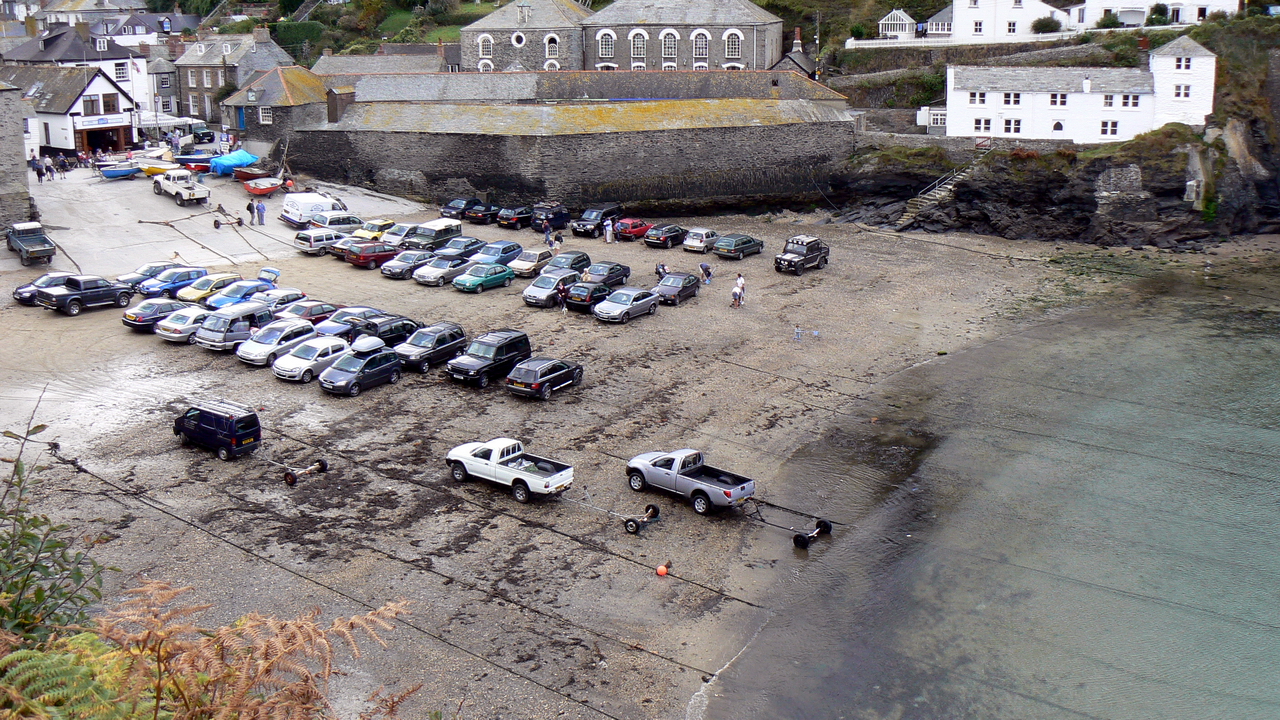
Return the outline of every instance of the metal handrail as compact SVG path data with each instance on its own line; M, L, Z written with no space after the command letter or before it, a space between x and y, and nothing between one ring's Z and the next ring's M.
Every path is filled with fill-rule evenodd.
M994 146L974 158L971 162L961 167L954 170L936 181L930 185L924 190L918 193L917 197L922 197L954 178L973 169L977 164L994 150Z

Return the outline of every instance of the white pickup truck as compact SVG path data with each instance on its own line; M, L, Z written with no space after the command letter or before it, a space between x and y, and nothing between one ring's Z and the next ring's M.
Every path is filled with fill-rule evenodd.
M510 487L515 501L522 503L528 503L532 494L549 495L562 492L571 486L573 478L572 466L545 458L526 453L520 441L508 438L497 438L484 443L478 442L465 443L450 450L445 459L454 480L461 481L474 477Z
M157 195L169 194L173 196L177 205L183 206L189 203L207 203L211 192L209 188L194 181L190 170L170 170L157 177L153 183L153 192Z

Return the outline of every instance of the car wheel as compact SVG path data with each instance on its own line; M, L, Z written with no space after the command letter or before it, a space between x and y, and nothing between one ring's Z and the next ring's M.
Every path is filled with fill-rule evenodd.
M230 451L227 447L220 447L217 451L217 457L221 460L225 461L229 461L232 459L232 455Z
M350 387L348 393L349 397L355 397L359 395L361 390L359 383L353 383Z
M72 300L68 303L64 309L64 313L69 316L75 316L79 315L82 309L80 302Z
M745 252L743 251L744 252L739 252L737 255L737 259L742 261L745 257Z
M308 384L314 379L314 375L311 369L306 369L302 374L300 379L303 384Z
M450 463L450 475L455 481L460 482L467 480L469 476L464 464L458 462Z
M542 388L540 392L540 398L545 401L551 399L552 395L552 389L549 383Z
M506 278L503 282L503 287L509 287L512 283L512 279L510 278Z
M399 371L393 371L388 379L389 384L395 384L399 382L401 376Z
M592 237L595 238L599 238L602 232L598 229L593 229L592 233Z
M802 263L798 263L794 271L794 272L797 277L802 276L804 272L804 267Z
M697 492L692 496L691 501L694 512L699 515L706 515L710 513L713 506L707 495L701 492Z
M827 259L824 257L819 259L817 266L820 269L824 267L827 263Z
M172 291L166 289L161 291L160 296L166 299L172 299L173 295Z
M180 207L186 205L186 201L180 196L175 196L175 203Z
M266 365L269 366L275 365L274 364L277 359L277 356L273 353L268 355L266 359Z
M132 296L128 293L121 293L115 298L115 303L117 307L124 308L128 306Z
M188 335L186 340L187 344L192 345L196 344L196 333L197 332L193 331Z
M476 287L476 288L475 292L478 294L483 293L485 289L485 285L483 283L479 283Z
M681 302L681 298L679 294L673 295L672 304L674 306L678 306Z
M620 321L622 324L626 324L630 322L630 317L629 313L625 313L621 316Z
M521 481L517 481L512 486L512 496L518 503L525 504L529 502L531 494L526 484Z
M376 269L378 266L376 260L371 260L365 264L365 267L370 270Z
M650 305L648 310L648 314L652 315L657 313L658 308L658 304L659 303L655 302Z
M478 379L477 383L479 388L486 388L489 384L490 380L488 374L481 374Z
M636 492L641 492L645 490L647 486L647 483L642 473L632 471L628 476L628 484L631 489Z
M153 190L154 194L159 195L163 194L162 188L158 182L153 184Z
M583 371L580 367L574 371L572 378L572 385L577 386L582 383L583 375Z

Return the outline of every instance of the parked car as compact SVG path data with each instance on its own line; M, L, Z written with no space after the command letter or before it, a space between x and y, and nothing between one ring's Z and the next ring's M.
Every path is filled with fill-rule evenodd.
M277 319L303 319L313 323L319 323L326 320L339 310L341 306L326 302L311 300L301 300L279 309L274 314Z
M127 307L132 297L132 286L120 283L115 283L98 276L74 275L68 278L61 284L37 289L36 303L45 308L54 310L70 316L77 316L86 308L114 305L121 308Z
M573 469L570 465L528 453L521 442L508 438L497 438L484 443L470 442L453 448L446 454L446 463L454 480L459 482L475 477L511 488L513 499L522 504L529 502L533 495L553 495L567 490L572 485Z
M304 383L309 383L350 349L349 343L339 338L326 336L310 338L298 345L286 355L276 360L272 366L273 373L277 378Z
M348 236L335 230L312 228L295 233L293 246L303 253L317 256L326 254L328 248L341 239Z
M392 348L404 342L420 327L421 323L399 315L385 314L364 319L352 324L353 332L351 336L352 342L362 336L369 336L381 338L387 346Z
M566 301L566 307L570 310L581 312L591 312L596 304L602 301L610 295L613 290L610 286L596 282L580 282L571 286Z
M472 340L465 353L448 361L445 372L450 377L461 382L473 382L483 389L492 379L505 377L515 365L531 356L530 340L525 333L514 329L504 329L486 333Z
M455 219L441 218L414 226L411 230L404 235L399 244L401 248L438 251L453 239L462 236L463 227L461 222Z
M327 211L315 213L310 220L310 226L315 228L331 230L346 233L353 233L358 230L364 225L364 221L347 211L340 210L338 211Z
M516 229L528 226L532 223L533 209L528 206L519 206L517 207L506 207L501 209L497 217L497 224L502 227Z
M461 258L468 259L472 257L481 249L486 246L485 242L476 238L468 236L461 236L450 239L445 245L434 251L438 258Z
M21 305L35 305L38 291L44 288L60 287L64 285L69 277L73 277L75 273L58 271L47 273L26 284L16 287L13 292L13 298Z
M135 285L136 291L145 297L158 297L173 298L183 289L191 285L199 279L208 275L208 270L202 267L175 266L165 269L153 277L147 279Z
M396 279L406 279L411 277L415 271L435 258L434 252L423 250L403 250L382 265L381 272L384 277Z
M261 444L261 428L256 413L251 407L226 401L205 401L192 406L174 420L173 434L179 437L184 445L193 444L213 450L221 460L227 461L256 450Z
M399 356L378 337L361 337L352 344L350 349L319 375L321 388L332 394L344 394L354 397L364 390L383 383L396 384L401 376Z
M358 238L363 241L382 240L385 233L396 225L394 222L384 219L367 220L358 228L351 233L353 237ZM386 238L387 242L395 244L397 238Z
M206 298L203 302L205 306L216 309L247 300L254 294L275 288L275 280L280 276L280 271L273 268L262 268L256 280L239 280L228 285L213 295Z
M632 458L627 465L628 485L633 491L641 492L650 486L689 498L696 514L706 515L718 508L742 506L753 496L755 482L749 478L704 464L703 453L692 449L682 449L670 453L654 452L643 453Z
M263 303L276 315L286 307L306 299L307 295L297 288L277 288L257 293L248 298L250 301Z
M455 288L462 291L480 293L487 289L500 286L505 287L509 286L514 278L514 273L508 266L490 263L476 264L463 274L455 278L452 283Z
M440 212L441 217L460 220L464 217L465 213L475 207L484 205L483 201L476 198L467 199L459 198L453 200L441 207Z
M721 237L714 245L713 252L720 257L742 260L747 254L762 253L764 246L763 241L744 234L732 233Z
M460 354L465 350L468 340L466 333L460 325L450 322L440 322L429 326L417 329L408 339L394 347L405 368L420 371L424 371L432 364L446 361Z
M579 219L573 221L570 225L572 233L576 236L585 236L600 237L603 233L603 223L606 219L619 220L623 213L622 206L616 203L604 203L587 208Z
M506 379L506 389L512 394L549 400L553 392L569 386L581 385L583 374L583 365L564 360L547 357L534 357L517 364L508 375Z
M496 221L502 209L501 206L494 204L480 204L467 209L464 213L464 219L471 223L478 224L488 224Z
M219 292L227 286L242 279L241 275L234 273L213 273L202 277L177 293L177 299L189 302L199 302Z
M342 308L325 320L315 325L318 335L341 335L349 334L353 324L370 317L386 314L382 311L371 307L358 306Z
M519 256L508 264L516 275L520 277L534 277L553 259L553 252L549 249L529 249L523 251Z
M205 123L197 123L191 127L191 133L196 143L213 143L216 138L215 132L208 127Z
M555 269L540 275L522 292L522 298L527 305L546 308L555 307L558 303L558 290L562 287L571 286L581 280L581 275L577 271L565 269Z
M522 254L524 250L520 244L508 241L489 242L471 257L479 263L488 263L508 265Z
M436 257L413 273L414 282L424 285L440 287L466 272L476 264L473 260L457 257Z
M278 358L288 354L298 345L317 336L313 325L308 321L297 319L275 320L262 327L236 349L236 355L244 363L254 365L273 365Z
M196 333L196 344L213 351L220 352L236 349L250 338L255 331L276 320L269 309L261 303L241 302L215 311L208 316Z
M716 231L705 228L697 227L688 229L682 244L683 250L691 252L699 252L705 254L711 250L720 237Z
M659 298L657 294L651 291L638 288L624 287L613 292L608 297L593 308L593 315L602 321L628 323L632 318L642 314L653 314L657 312Z
M615 262L602 261L590 265L582 275L583 282L599 282L611 286L623 285L629 278L631 271L629 267Z
M614 233L615 239L620 240L635 241L643 238L645 234L653 225L647 221L635 218L622 218L615 223Z
M329 255L340 260L346 260L348 252L352 246L359 242L355 237L348 235L342 235L327 246L326 251Z
M698 296L702 282L699 277L688 273L676 272L665 275L653 291L659 298L659 302L678 306L681 302Z
M687 231L675 224L665 223L651 227L645 234L644 239L645 244L650 247L669 249L684 242Z
M781 254L775 256L774 267L776 272L792 271L798 276L803 274L805 270L810 268L821 269L828 263L830 248L817 237L806 235L799 235L788 239Z
M591 264L591 259L587 253L579 251L563 251L557 255L543 268L542 272L547 272L556 269L571 269L581 272L586 270Z
M148 299L124 311L121 322L132 329L153 332L157 323L177 311L198 307L192 304L170 299Z
M145 264L134 271L117 277L114 282L129 285L136 286L146 280L154 277L163 271L170 268L179 267L180 263L169 261L158 261Z
M413 231L416 226L415 224L397 223L385 231L379 239L381 239L387 242L398 245L402 245L406 236Z
M212 314L211 310L192 304L188 308L176 311L155 324L154 331L156 335L167 341L178 343L196 344L196 333L207 317Z
M376 268L383 263L396 257L400 251L398 247L389 243L381 241L354 242L347 250L346 259L351 264L371 270Z
M286 195L282 205L282 210L278 218L290 226L300 230L309 227L311 220L318 212L347 211L345 203L340 199L326 193L304 192L293 192Z
M544 232L548 226L553 230L563 229L570 223L571 214L567 207L560 203L554 202L537 203L533 208L532 219L530 225L531 229L537 232Z

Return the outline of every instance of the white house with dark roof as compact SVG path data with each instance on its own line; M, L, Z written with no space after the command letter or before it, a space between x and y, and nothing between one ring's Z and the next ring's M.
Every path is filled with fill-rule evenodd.
M1096 27L1104 15L1115 14L1123 25L1131 27L1143 26L1148 16L1152 3L1129 0L1090 0L1064 8L1067 18L1063 29L1085 30ZM1244 11L1243 3L1239 0L1161 0L1169 9L1169 21L1174 24L1187 24L1203 22L1211 13L1222 12L1231 15Z
M1150 53L1148 68L1012 67L947 66L947 108L921 108L916 121L932 128L944 127L947 136L998 137L1013 139L1062 139L1084 144L1123 141L1173 122L1202 128L1213 108L1217 56L1185 35Z
M1065 12L1038 0L955 0L953 4L926 20L926 38L948 38L953 44L978 44L1008 42L1025 42L1037 40L1037 34L1031 30L1035 20L1048 17L1056 19L1065 26L1068 19Z

